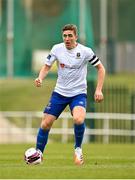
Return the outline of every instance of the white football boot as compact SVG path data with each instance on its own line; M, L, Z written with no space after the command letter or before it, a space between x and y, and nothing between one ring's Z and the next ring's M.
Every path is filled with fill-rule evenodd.
M74 159L75 164L78 165L82 165L84 162L83 158L82 149L79 147L78 146L75 150Z

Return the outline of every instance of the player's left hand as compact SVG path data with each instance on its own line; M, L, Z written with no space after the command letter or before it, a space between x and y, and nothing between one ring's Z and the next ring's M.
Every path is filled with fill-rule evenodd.
M104 97L102 91L100 91L96 90L94 96L95 102L99 103L99 102L103 101Z

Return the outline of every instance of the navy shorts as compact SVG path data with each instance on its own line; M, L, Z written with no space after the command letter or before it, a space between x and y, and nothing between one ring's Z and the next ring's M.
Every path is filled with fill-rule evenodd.
M85 94L81 94L71 97L66 97L61 95L56 92L53 92L49 102L45 109L44 108L44 113L50 114L56 116L57 119L62 112L63 112L67 105L69 105L71 111L72 113L73 108L76 106L81 106L85 108L86 108L86 103L87 95Z

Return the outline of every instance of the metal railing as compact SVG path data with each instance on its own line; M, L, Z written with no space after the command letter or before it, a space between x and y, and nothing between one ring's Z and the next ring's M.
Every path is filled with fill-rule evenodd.
M91 119L103 121L102 126L103 127L91 129L92 128L86 128L85 135L85 136L98 135L103 136L103 143L109 143L109 137L112 136L124 136L135 137L135 127L135 114L131 114L111 113L87 113L86 116L87 119ZM7 125L3 127L1 125L0 130L0 143L4 136L4 135L8 135L7 140L7 141L12 142L13 142L22 135L23 138L18 142L31 142L35 141L36 131L37 133L37 128L33 127L32 128L32 123L33 119L37 118L41 118L44 114L41 112L18 112L20 111L15 112L11 112L7 111L8 112L0 112L1 118L0 116L1 121L4 121L4 118L7 122L7 119L12 118L21 118L19 117L25 118L26 122L25 127L18 128L18 127L13 125L11 122ZM69 119L72 119L71 114L67 112L63 112L60 117L62 121L61 127L51 129L50 134L60 134L62 137L62 142L67 142L68 140L69 135L73 135L74 133L73 128L69 128L68 123L69 125ZM127 129L126 127L124 128L111 128L110 125L110 120L127 121L132 123L132 127ZM14 141L11 140L12 135L14 135Z

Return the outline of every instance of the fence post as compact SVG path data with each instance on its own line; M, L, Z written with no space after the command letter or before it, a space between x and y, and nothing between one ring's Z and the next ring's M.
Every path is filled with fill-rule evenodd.
M135 112L135 93L134 91L131 95L131 114L134 114ZM132 118L131 120L131 130L134 130L135 128L135 122ZM131 136L131 143L134 143L135 137L133 136Z
M31 133L32 127L32 114L30 113L26 113L26 141L29 142L29 134Z
M67 143L68 141L68 118L66 117L67 118L63 118L62 121L62 143Z
M109 133L109 118L108 117L104 119L103 122L103 128L105 136L104 134L103 138L103 143L108 144L109 142L109 136L108 131Z

